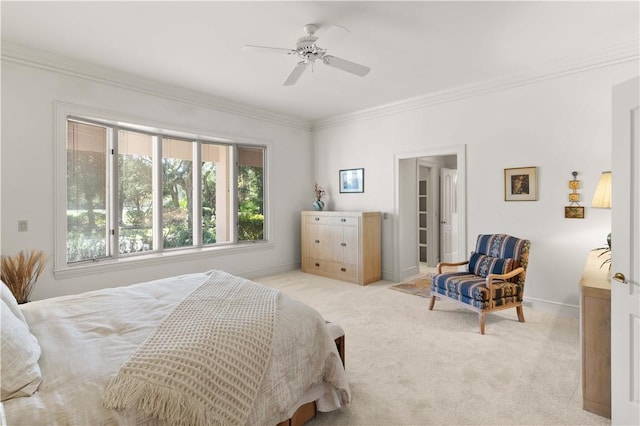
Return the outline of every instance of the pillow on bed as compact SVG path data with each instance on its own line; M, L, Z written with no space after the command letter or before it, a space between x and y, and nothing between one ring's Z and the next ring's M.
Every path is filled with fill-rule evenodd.
M41 373L38 363L41 352L37 339L31 334L26 323L17 318L11 311L8 305L2 299L0 308L1 312L1 346L0 353L1 400L3 401L17 397L30 396L37 390L42 380Z
M7 285L2 281L0 281L1 285L1 291L0 296L2 301L5 302L11 312L19 319L27 324L24 316L18 304L16 299L11 291Z
M482 277L486 277L490 274L505 274L512 271L515 263L515 259L509 258L497 258L473 252L471 255L469 263L469 272Z

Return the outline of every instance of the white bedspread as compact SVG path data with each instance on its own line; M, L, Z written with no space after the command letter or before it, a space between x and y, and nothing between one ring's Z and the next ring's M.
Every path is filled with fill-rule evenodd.
M206 273L181 276L113 289L108 289L29 303L21 306L32 331L40 343L42 351L40 362L43 380L38 392L31 397L12 399L3 403L8 425L34 425L163 424L136 411L120 411L104 408L101 403L102 396L109 380L162 319L188 294L208 278ZM278 310L275 323L273 351L265 377L247 424L274 425L292 415L304 392L323 382L328 384L319 403L324 412L348 403L350 396L349 386L334 343L321 316L311 308L282 294L278 299Z

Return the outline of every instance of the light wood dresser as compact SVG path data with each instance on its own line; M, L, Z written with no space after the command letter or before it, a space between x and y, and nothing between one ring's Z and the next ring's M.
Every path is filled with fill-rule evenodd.
M363 285L381 280L381 212L302 211L301 216L301 237L302 271Z
M581 293L581 334L582 356L582 381L583 409L611 419L611 359L610 355L611 341L611 295L610 280L608 276L608 265L601 266L604 258L598 258L599 251L591 251L580 281Z

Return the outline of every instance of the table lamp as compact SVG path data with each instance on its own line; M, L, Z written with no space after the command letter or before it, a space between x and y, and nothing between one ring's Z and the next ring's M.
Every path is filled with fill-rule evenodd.
M591 206L595 208L604 208L611 209L611 186L612 176L611 171L604 171L601 175L597 185L595 193L593 197ZM607 237L607 243L611 249L611 233L609 233Z

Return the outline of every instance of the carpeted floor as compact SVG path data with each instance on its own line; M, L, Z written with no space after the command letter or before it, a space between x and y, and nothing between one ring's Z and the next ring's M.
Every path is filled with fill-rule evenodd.
M260 278L256 280L284 292L318 310L326 319L340 324L346 332L346 367L352 394L352 402L348 407L329 413L320 413L307 426L341 425L609 425L611 421L583 410L580 377L579 323L577 318L559 317L524 307L526 323L518 323L515 309L487 315L485 336L480 335L476 314L443 300L436 302L433 312L428 310L429 299L412 296L401 291L388 291L395 283L383 281L364 286L324 278L296 271Z

